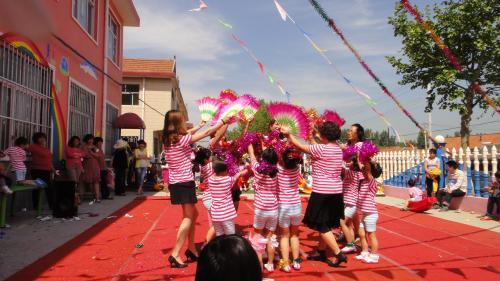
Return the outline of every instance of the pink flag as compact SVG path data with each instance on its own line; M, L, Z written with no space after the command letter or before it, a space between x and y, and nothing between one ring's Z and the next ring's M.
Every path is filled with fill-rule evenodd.
M207 8L208 7L206 3L202 0L199 0L200 4L199 2L199 7L194 9L188 10L191 12L199 12Z
M284 9L279 3L277 0L274 0L274 2L278 11L279 12L281 17L284 20L282 21L286 21L287 17L287 13Z
M265 73L264 66L259 60L257 63L262 73Z

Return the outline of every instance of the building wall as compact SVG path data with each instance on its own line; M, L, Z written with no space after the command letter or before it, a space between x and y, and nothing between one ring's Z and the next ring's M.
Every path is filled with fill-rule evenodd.
M110 59L106 59L105 39L107 34L106 22L106 5L111 1L105 0L96 0L97 17L95 22L96 28L96 38L89 36L72 15L72 0L61 1L43 0L49 17L53 20L54 34L62 40L58 40L55 36L40 40L33 41L29 38L25 38L34 44L54 70L54 80L55 90L61 111L61 132L62 138L58 142L64 145L68 137L69 98L71 89L71 81L95 94L95 101L94 132L87 132L99 135L104 135L103 119L105 112L105 105L107 101L119 109L121 104L121 83L122 76L121 65L123 45L123 30L122 21L114 8L110 4L109 9L114 15L120 26L119 31L120 36L119 51L119 64L112 63ZM101 73L97 69L106 70L111 79ZM9 30L0 30L1 33L7 33ZM89 65L87 61L92 63L96 68ZM59 150L56 146L53 150Z
M172 79L142 78L123 78L123 84L139 84L140 94L139 92L140 99L144 100L149 105L155 109L153 109L145 105L143 102L139 101L139 105L135 106L126 105L122 105L122 113L133 112L144 120L146 127L144 134L144 139L150 147L150 152L152 152L153 138L153 132L159 130L163 130L164 120L164 114L172 108L172 90ZM130 130L124 129L121 133L122 136L139 136L139 130Z

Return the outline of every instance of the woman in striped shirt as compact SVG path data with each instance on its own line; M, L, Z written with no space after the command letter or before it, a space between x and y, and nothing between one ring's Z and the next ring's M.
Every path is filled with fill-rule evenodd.
M379 259L378 250L378 241L375 234L378 217L378 213L374 197L378 188L377 178L382 174L382 170L379 164L375 162L366 162L363 166L362 170L364 179L361 181L357 205L363 216L362 219L362 226L364 230L359 232L362 246L362 251L360 255L356 256L357 259L367 263L378 263ZM365 232L370 240L371 248L371 254L368 250L368 243Z
M278 183L279 191L278 195L279 213L279 224L281 237L280 242L281 258L279 267L282 271L289 272L291 271L289 255L291 245L293 263L292 266L295 270L300 270L299 235L299 227L301 223L302 208L298 188L300 170L299 165L302 158L300 153L295 150L289 148L284 151L279 162L278 169Z
M179 251L188 237L188 248L185 253L190 260L197 260L197 253L194 242L195 224L198 213L195 205L197 201L195 187L194 178L190 156L192 151L190 145L200 140L209 136L225 124L225 120L209 128L205 131L191 135L186 128L186 121L184 115L180 112L176 110L172 110L166 113L163 132L164 150L165 158L169 168L169 187L172 205L182 205L183 213L183 217L177 235L177 239L171 255L168 259L171 267L182 268L188 265L180 261Z
M329 266L336 267L343 263L347 262L347 258L341 251L331 230L333 228L340 227L340 219L344 219L344 206L342 192L342 182L341 178L342 164L342 151L337 142L341 134L339 126L335 122L326 121L318 126L318 132L314 135L320 140L320 144L313 144L309 145L303 144L290 134L288 128L282 128L281 132L288 136L289 141L301 151L312 155L313 183L313 190L304 216L303 223L312 229L320 233L321 240L318 249L318 255L308 257L312 260L318 260L327 262ZM327 245L335 255L335 260L326 259L326 249ZM314 143L313 139L309 140Z
M267 247L268 261L263 267L269 272L274 272L274 249L271 242L271 238L276 228L278 220L278 179L277 175L278 171L276 165L278 162L278 156L273 148L266 148L262 153L262 160L258 162L254 152L253 144L248 145L248 152L251 162L251 167L254 174L254 188L255 192L254 207L254 222L253 226L255 232L267 238L268 242ZM262 262L262 255L258 254L261 262Z
M235 183L241 175L245 174L248 170L244 170L232 177L228 175L228 168L227 164L219 160L213 163L213 169L214 173L207 181L211 196L211 201L210 214L215 231L217 236L235 234L235 225L234 220L237 215L232 199L231 191Z

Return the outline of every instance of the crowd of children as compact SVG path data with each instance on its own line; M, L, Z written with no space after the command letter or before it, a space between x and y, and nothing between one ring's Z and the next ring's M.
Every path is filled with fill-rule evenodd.
M206 236L206 243L221 235L232 235L236 233L235 220L238 214L233 194L235 189L239 189L238 181L239 177L253 177L254 199L254 209L253 232L246 237L257 253L263 269L268 272L274 271L276 266L285 273L301 269L299 227L301 223L320 234L317 255L310 255L307 259L323 261L334 268L347 261L347 253L357 252L355 233L361 238L361 253L356 258L367 263L378 263L378 242L375 234L378 215L374 198L378 188L376 178L382 175L380 165L372 161L376 148L364 153L363 129L358 123L352 128L351 146L339 144L340 128L335 122L326 121L319 125L310 140L312 144L304 144L296 139L287 128L271 124L269 134L245 144L244 150L250 161L237 164L238 170L234 172L228 157L220 157L220 151L229 147L223 138L228 120L224 119L201 133L187 131L184 127L185 120L177 110L166 113L164 134L165 144L165 157L169 170L168 182L172 204L182 206L183 216L179 226L176 243L168 260L172 267L181 268L189 265L180 258L180 250L186 239L188 246L185 254L189 261L197 261L198 253L194 243L194 232L197 216L195 186L191 158L191 144L212 135L209 148L197 148L193 163L200 165L200 185L203 191L202 200L208 214L210 227ZM302 202L298 190L303 152L312 156L312 191L304 216L302 210ZM341 251L331 230L342 226L347 239L347 245ZM343 161L343 152L349 149L354 152L347 161ZM329 259L326 253L329 248L335 256ZM279 255L279 263L275 264L275 255ZM247 139L245 131L239 140ZM279 244L279 254L274 250Z

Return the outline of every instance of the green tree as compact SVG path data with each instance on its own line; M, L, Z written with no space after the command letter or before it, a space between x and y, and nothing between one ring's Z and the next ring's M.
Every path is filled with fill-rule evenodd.
M471 87L476 82L480 84L490 97L500 106L499 90L500 86L500 0L449 0L425 8L422 14L424 19L442 39L464 68L462 72L457 71L447 59L440 48L436 45L429 35L405 10L399 3L393 16L389 18L389 23L393 25L395 36L402 38L402 44L401 57L391 56L387 58L389 62L396 70L398 74L402 74L401 85L410 85L412 89L422 88L427 90L427 101L426 112L430 112L436 106L443 110L458 111L461 117L461 144L464 148L469 145L470 123L474 108L478 107L487 112L488 105L481 95L473 91Z
M255 114L253 122L250 124L249 131L250 132L267 133L271 119L271 117L266 109L267 105L264 100L260 100L260 107L256 114ZM246 124L239 122L236 127L228 131L227 136L226 134L228 140L233 140L239 138Z
M417 138L416 146L418 149L422 149L425 148L426 142L426 138L424 132L420 131Z

